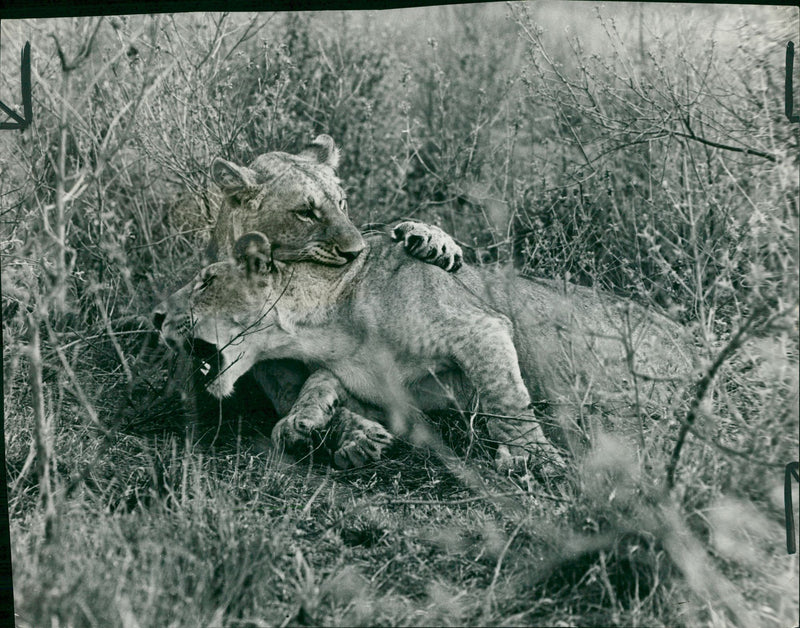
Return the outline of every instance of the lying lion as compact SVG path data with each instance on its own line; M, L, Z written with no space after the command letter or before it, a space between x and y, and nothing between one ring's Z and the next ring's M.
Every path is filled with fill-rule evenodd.
M165 338L175 344L187 341L205 361L207 391L220 398L230 394L237 379L261 360L294 359L317 368L303 386L295 408L274 428L273 439L280 444L308 440L310 432L327 426L338 398L345 391L363 403L383 409L384 424L397 434L407 432L410 424L404 420L416 412L467 406L476 391L483 411L495 417L488 424L490 437L498 443L497 464L502 467L524 461L530 453L546 474L564 464L556 448L546 439L531 406L531 391L538 406L562 415L570 411L578 382L584 391L579 408L601 404L618 412L621 407L668 403L674 389L691 367L691 350L682 329L664 317L586 289L572 288L567 295L549 283L524 279L502 270L464 266L454 274L407 257L399 244L384 236L368 238L360 255L345 266L327 266L304 262L284 263L274 259L267 237L260 233L247 233L234 243L234 259L210 264L191 282L163 302L155 317Z
M220 204L212 209L217 219L205 255L206 263L230 258L236 239L247 231L259 231L269 234L273 258L285 262L303 261L332 266L342 266L359 256L365 245L362 234L349 218L346 194L336 173L340 157L339 150L330 136L321 135L297 154L275 151L261 154L247 167L217 158L211 166L212 179L219 192L212 195ZM356 466L377 458L391 439L389 434L374 422L363 420L360 413L369 411L354 402L347 402L338 410L339 440L336 447L337 466ZM462 250L445 232L432 225L406 221L396 226L393 232L408 254L449 271L456 271L462 263ZM295 360L264 360L253 367L253 375L280 416L285 416L293 409L303 409L297 397L309 373L308 367Z

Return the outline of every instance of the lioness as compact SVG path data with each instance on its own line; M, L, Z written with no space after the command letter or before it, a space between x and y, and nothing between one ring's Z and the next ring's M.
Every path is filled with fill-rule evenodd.
M345 266L333 267L307 263L284 264L273 257L266 236L254 232L237 240L233 259L208 266L195 279L162 304L159 322L164 337L178 343L188 339L207 362L206 389L218 398L230 394L236 380L261 359L291 358L320 367L308 381L300 396L307 412L320 399L317 428L323 426L342 387L356 398L384 409L389 418L406 412L410 407L426 410L469 404L468 392L477 389L484 411L498 416L488 424L491 438L497 442L500 467L524 457L525 451L535 450L536 460L562 465L559 455L545 437L530 408L531 399L554 408L571 399L576 378L589 385L592 403L642 405L660 387L681 378L690 366L690 352L679 327L662 317L577 287L566 295L549 284L466 266L453 275L409 258L385 236L368 239L360 256ZM275 438L291 438L298 428L296 415L277 424ZM667 403L669 395L653 396L654 400Z
M269 234L274 259L284 261L305 261L334 266L344 265L356 258L365 246L362 235L349 219L346 196L336 172L341 154L331 136L321 135L297 155L276 151L261 154L247 168L222 159L215 159L211 167L212 179L220 191L220 206L215 210L216 222L205 256L206 263L229 258L233 252L233 244L242 233L255 230ZM408 254L449 271L457 271L463 260L461 249L446 233L434 226L405 221L394 227L393 236L402 242ZM310 371L300 362L288 360L262 362L256 365L253 374L280 416L286 416L296 404L298 394ZM353 466L378 457L391 438L375 424L362 421L359 414L343 409L339 411L346 418L337 453L339 466Z

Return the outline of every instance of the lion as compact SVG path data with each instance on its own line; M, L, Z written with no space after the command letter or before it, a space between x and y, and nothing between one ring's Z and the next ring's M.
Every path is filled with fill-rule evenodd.
M234 243L240 235L256 229L269 235L273 258L283 262L303 261L334 266L349 264L364 248L364 238L348 217L347 197L336 172L340 159L340 152L331 136L320 135L298 155L275 151L259 155L247 168L217 157L211 164L211 177L215 187L208 197L215 207L208 211L217 218L204 257L204 265L232 256ZM402 242L408 254L449 271L455 271L462 265L463 255L461 249L445 232L435 226L404 220L391 233ZM289 360L260 362L252 371L280 417L289 413L309 372L300 362ZM343 430L337 453L341 466L352 466L377 457L391 439L368 421L362 421L358 413L341 410Z
M483 411L494 417L488 424L489 437L497 444L496 464L500 469L530 462L546 475L565 467L559 450L545 437L534 407L551 413L568 412L577 382L584 384L580 407L601 404L610 409L666 404L675 399L674 388L690 374L692 351L682 328L664 316L579 286L563 292L552 283L521 278L508 270L465 266L452 274L404 255L401 245L382 235L365 239L363 252L347 265L327 266L305 262L285 263L275 258L266 235L250 232L235 242L233 259L209 265L192 281L167 299L156 312L156 324L171 343L188 343L204 361L206 390L220 399L231 393L236 380L262 359L291 359L317 368L298 394L298 407L277 424L272 437L277 443L307 440L311 430L323 429L329 423L338 399L345 392L366 405L382 409L383 422L391 433L408 433L411 424L402 420L419 412L468 406L476 392Z

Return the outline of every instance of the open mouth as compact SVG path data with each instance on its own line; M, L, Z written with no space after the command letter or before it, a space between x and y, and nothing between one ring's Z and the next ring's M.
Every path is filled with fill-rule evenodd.
M219 375L223 362L222 356L216 345L197 338L187 340L187 348L193 359L195 366L194 372L201 376L203 385L206 386L215 380Z

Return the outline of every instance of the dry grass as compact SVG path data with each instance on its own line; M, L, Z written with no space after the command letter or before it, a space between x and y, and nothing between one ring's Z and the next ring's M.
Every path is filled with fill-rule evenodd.
M689 38L668 8L594 17L572 5L555 20L552 6L476 6L419 10L396 39L382 33L387 16L325 14L144 16L3 23L4 52L34 42L34 126L23 134L2 134L2 231L5 430L16 608L19 626L533 625L784 626L798 623L798 561L784 553L782 467L798 455L797 203L798 129L782 116L782 45L773 22L798 24L796 9L741 9L746 21L722 8L692 9L705 30ZM294 149L321 131L333 135L345 151L341 170L356 222L389 221L402 216L436 221L462 241L472 261L513 261L525 272L601 287L667 311L695 332L700 365L695 384L716 373L691 413L637 421L613 415L584 426L588 450L558 487L497 476L464 416L435 417L451 447L484 482L469 487L432 453L400 443L382 463L348 472L330 470L322 458L291 463L276 456L265 443L275 417L247 381L232 402L194 404L186 365L174 364L149 330L149 309L197 269L205 217L178 199L207 193L207 166L216 154L243 163L264 150ZM668 466L681 430L686 435L672 492L665 488ZM593 46L588 50L558 29L565 19ZM741 345L722 353L749 320Z

